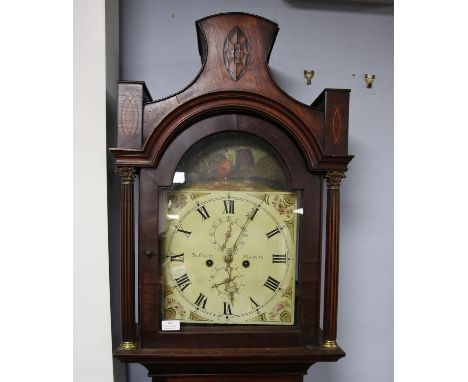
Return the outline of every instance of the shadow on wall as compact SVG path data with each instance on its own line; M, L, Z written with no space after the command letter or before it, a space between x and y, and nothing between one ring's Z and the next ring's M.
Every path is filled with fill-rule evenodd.
M394 11L393 0L374 0L348 1L340 0L342 1L326 0L283 0L286 6L288 6L292 8L308 10L315 10L349 12L375 14L384 14L393 15Z

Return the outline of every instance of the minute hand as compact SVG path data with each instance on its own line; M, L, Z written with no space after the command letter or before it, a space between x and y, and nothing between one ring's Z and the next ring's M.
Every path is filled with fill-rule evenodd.
M252 220L252 218L254 215L254 213L255 209L249 213L247 214L247 218L245 222L241 228L240 232L233 245L230 249L229 252L230 255L234 254L237 250L237 246L240 239L242 235L245 231L248 225Z

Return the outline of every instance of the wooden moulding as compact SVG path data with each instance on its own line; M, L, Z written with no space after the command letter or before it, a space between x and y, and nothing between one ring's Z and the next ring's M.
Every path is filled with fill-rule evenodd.
M224 377L234 375L239 376L243 374L268 376L275 375L280 377L291 376L302 376L306 374L309 367L316 362L334 362L346 354L338 347L332 350L325 350L318 347L293 347L291 348L228 348L186 349L140 349L133 351L116 351L114 356L124 362L139 362L149 370L149 376L161 378L176 375L191 376L213 374Z

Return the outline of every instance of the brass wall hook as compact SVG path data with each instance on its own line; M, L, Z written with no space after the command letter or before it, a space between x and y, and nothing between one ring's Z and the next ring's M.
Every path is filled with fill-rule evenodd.
M367 84L367 88L372 88L372 86L375 80L376 76L372 74L365 74L364 77L365 83Z
M314 76L315 72L312 70L309 71L309 70L304 69L304 77L306 80L307 81L306 84L309 85L311 84L311 81Z

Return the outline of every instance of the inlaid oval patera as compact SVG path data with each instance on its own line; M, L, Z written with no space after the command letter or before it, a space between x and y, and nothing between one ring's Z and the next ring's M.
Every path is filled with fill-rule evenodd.
M229 33L225 39L223 53L225 66L232 79L236 81L242 77L249 65L250 61L250 45L247 37L240 27L235 26Z
M337 144L339 140L341 134L342 126L342 122L341 117L340 110L339 106L336 106L335 109L332 121L333 142L333 144Z
M139 111L138 103L137 103L132 94L129 94L122 103L120 113L120 124L122 128L124 135L128 141L131 141L137 130L138 125Z

